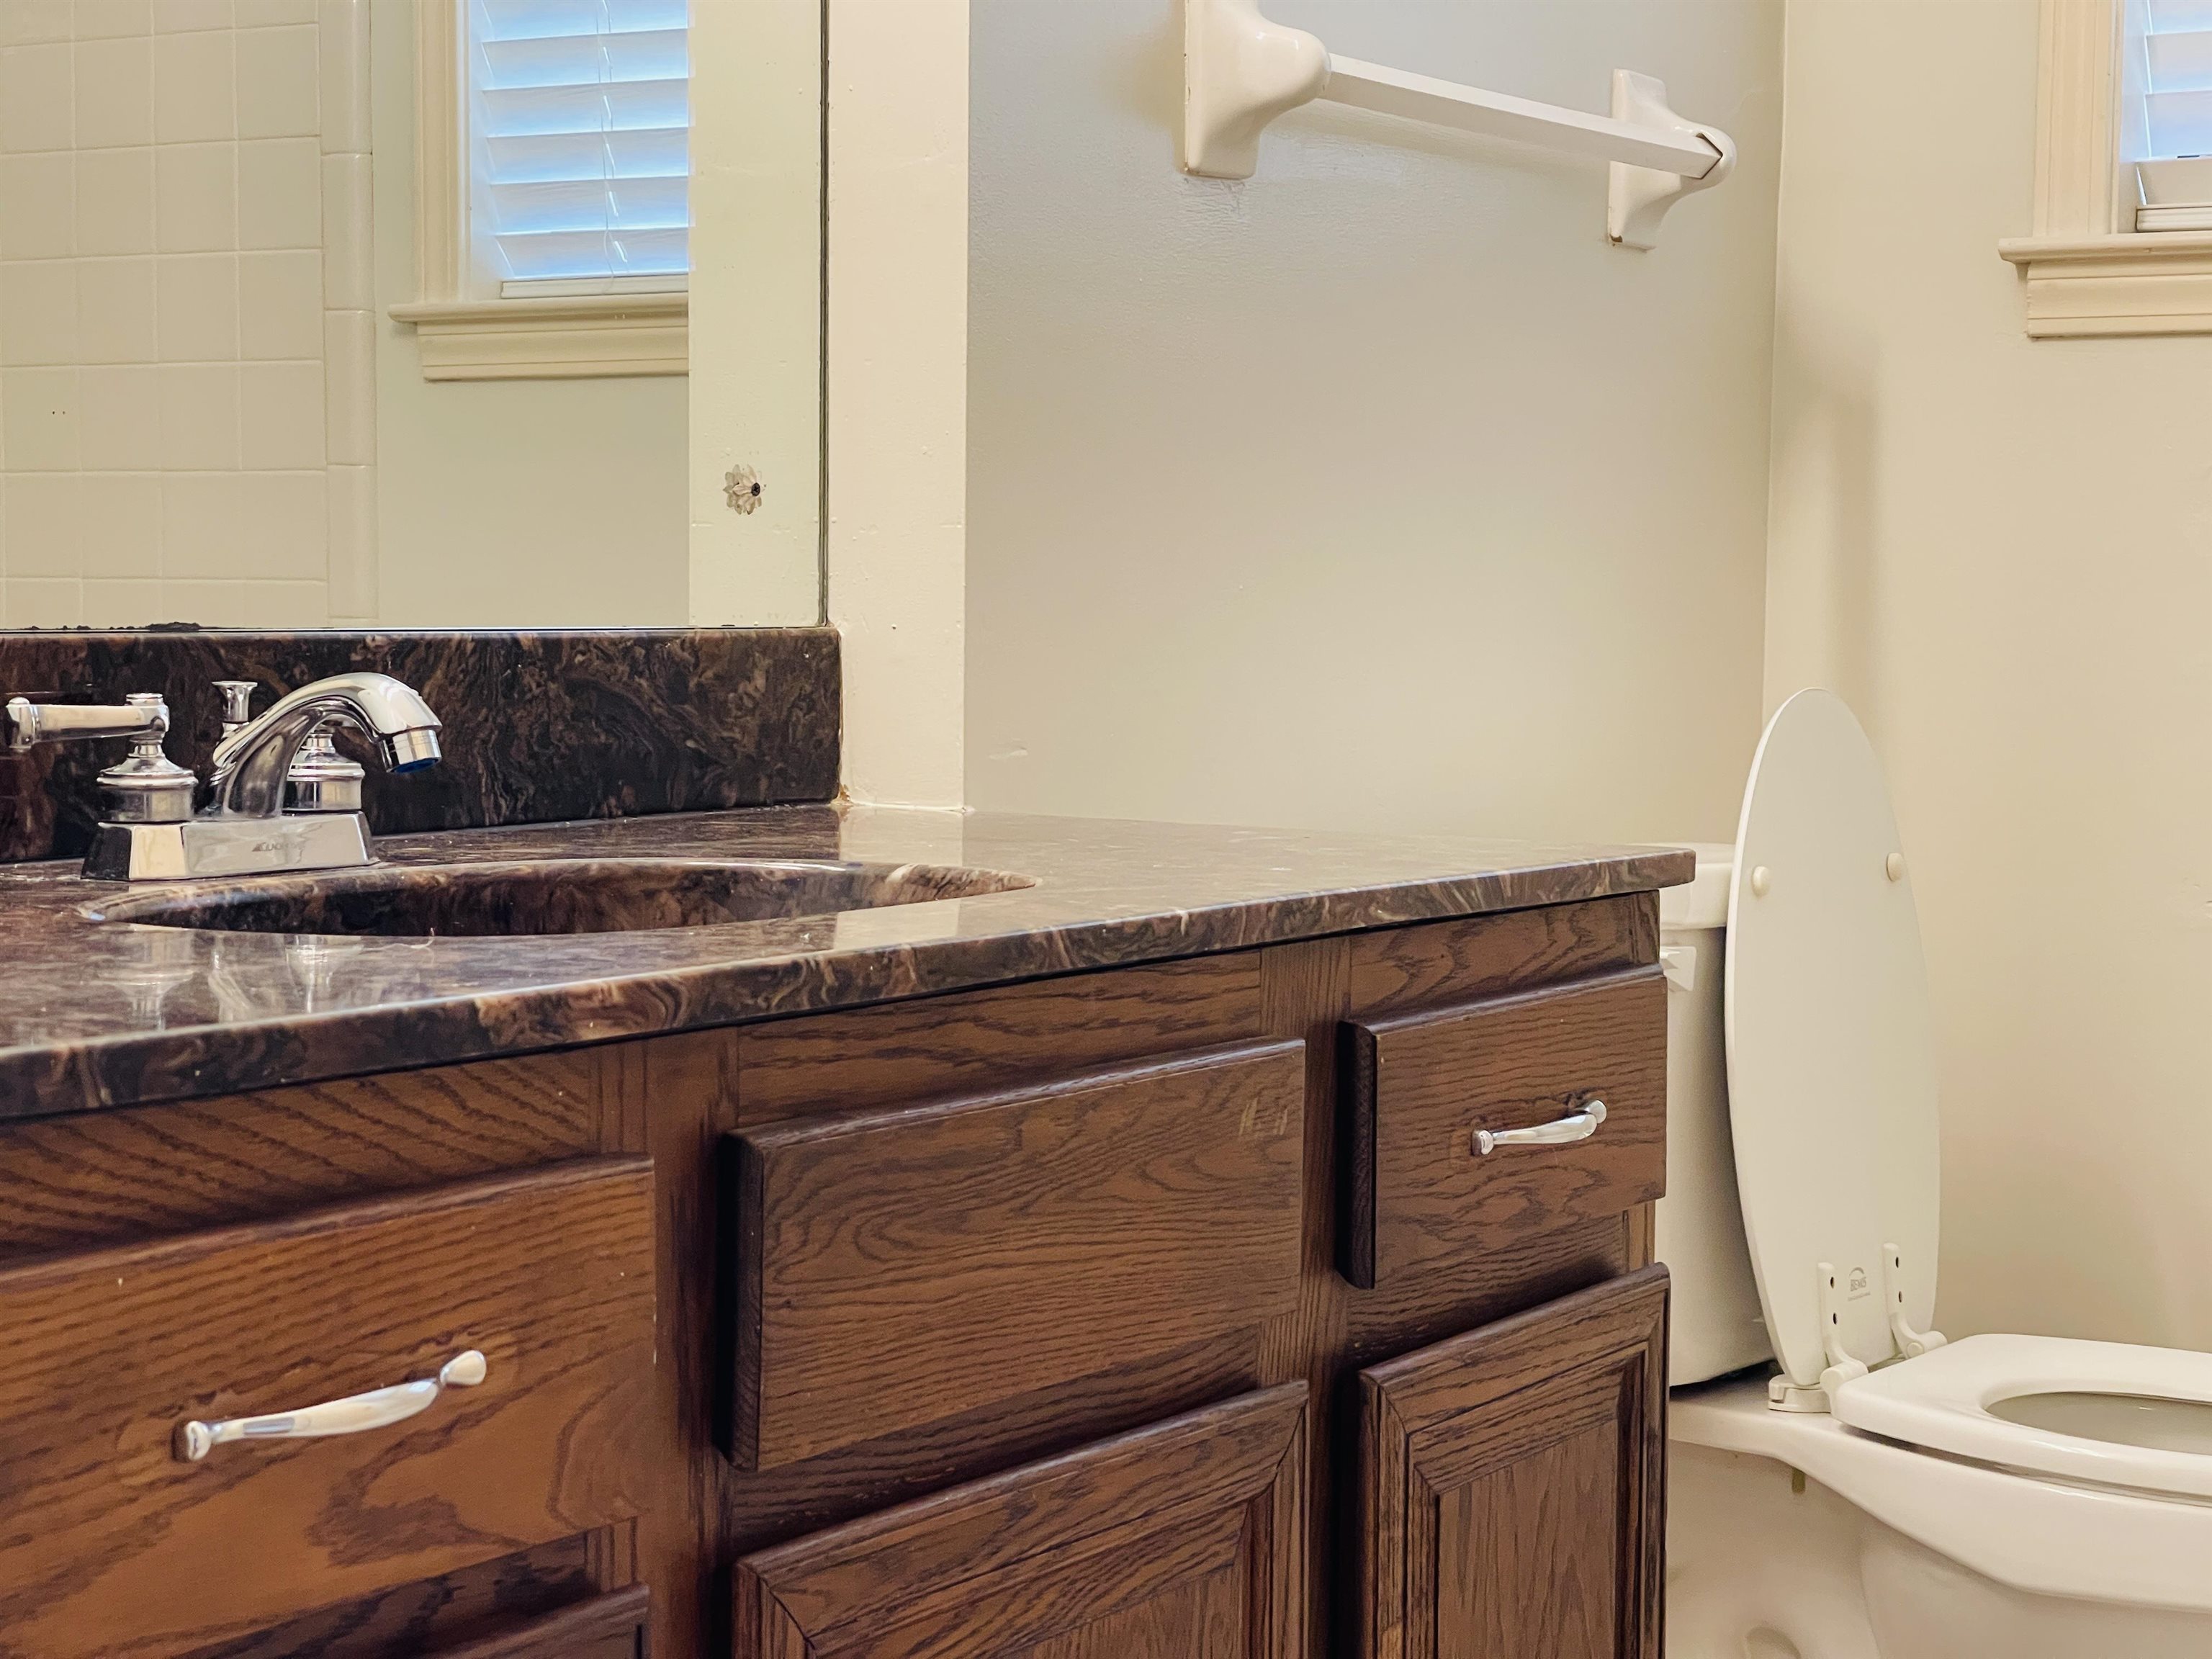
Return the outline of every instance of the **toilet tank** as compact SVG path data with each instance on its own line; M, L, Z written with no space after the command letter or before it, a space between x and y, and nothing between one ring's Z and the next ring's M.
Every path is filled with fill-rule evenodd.
M1697 874L1691 883L1660 893L1662 951L1668 983L1667 1189L1656 1207L1656 1252L1670 1273L1669 1386L1699 1382L1772 1358L1745 1238L1729 1117L1723 1005L1727 911L1735 856L1734 844L1696 845Z

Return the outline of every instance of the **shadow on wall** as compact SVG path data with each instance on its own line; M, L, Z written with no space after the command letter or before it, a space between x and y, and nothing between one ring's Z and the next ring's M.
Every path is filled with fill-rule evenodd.
M1870 734L1886 727L1872 647L1876 623L1879 417L1873 385L1879 367L1880 344L1864 332L1827 327L1815 334L1778 314L1775 338L1772 483L1770 497L1770 586L1767 659L1802 665L1794 678L1779 684L1769 675L1771 708L1806 685L1823 684L1849 702ZM1819 618L1819 637L1777 641L1784 618ZM1775 562L1773 549L1795 550L1795 568Z

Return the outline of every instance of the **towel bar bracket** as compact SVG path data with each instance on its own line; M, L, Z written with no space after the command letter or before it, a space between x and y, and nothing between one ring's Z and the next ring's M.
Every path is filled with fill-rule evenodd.
M1260 135L1277 115L1318 99L1608 161L1607 234L1617 245L1649 249L1667 210L1684 195L1719 184L1733 168L1735 146L1723 131L1678 117L1667 105L1664 85L1653 77L1617 69L1613 75L1611 113L1601 116L1330 55L1314 34L1271 23L1258 10L1258 0L1185 0L1185 96L1182 167L1194 175L1227 179L1249 178L1256 168Z

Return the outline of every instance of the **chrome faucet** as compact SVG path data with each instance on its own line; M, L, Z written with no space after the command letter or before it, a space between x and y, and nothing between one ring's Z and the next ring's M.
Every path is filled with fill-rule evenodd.
M100 774L104 810L83 872L91 878L159 879L359 866L371 863L368 824L360 810L361 769L336 752L327 736L332 724L353 725L372 735L386 768L399 774L434 765L440 758L439 720L416 692L387 675L354 672L319 681L286 695L258 717L249 717L251 682L216 682L225 706L222 734L215 749L208 805L192 811L198 781L163 753L170 715L157 694L135 694L122 706L35 704L18 696L6 703L13 747L20 751L42 741L128 736L135 739L130 757Z
M334 719L356 725L374 737L386 769L397 775L434 765L441 757L438 719L417 693L397 679L376 673L349 673L325 679L293 691L221 738L214 750L211 778L215 812L220 816L270 817L284 811L286 786L301 750Z

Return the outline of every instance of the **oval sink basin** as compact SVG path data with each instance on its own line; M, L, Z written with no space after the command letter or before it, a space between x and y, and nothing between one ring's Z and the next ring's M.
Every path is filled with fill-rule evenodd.
M571 934L693 927L823 915L1012 890L1035 884L1030 879L990 871L922 866L735 860L605 859L495 862L446 866L394 866L251 878L125 896L84 908L92 920L222 931L297 934L469 937Z

